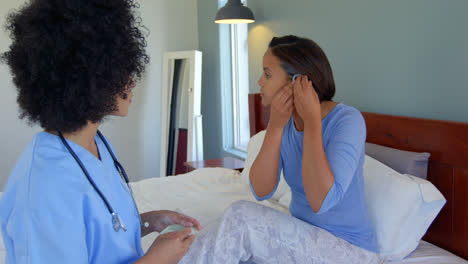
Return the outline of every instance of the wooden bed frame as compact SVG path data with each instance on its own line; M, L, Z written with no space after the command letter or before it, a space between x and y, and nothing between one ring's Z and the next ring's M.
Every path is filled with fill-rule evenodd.
M403 150L419 152L427 152L431 154L429 162L428 179L437 187L448 201L432 224L423 239L466 259L468 259L468 123L464 123L395 116L364 112L363 115L365 119L367 128L367 142L373 143ZM250 132L253 135L266 128L269 118L269 108L262 107L260 94L249 94Z

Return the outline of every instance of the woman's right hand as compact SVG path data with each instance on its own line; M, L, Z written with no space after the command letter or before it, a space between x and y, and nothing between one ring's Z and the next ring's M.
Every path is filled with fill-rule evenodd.
M259 197L264 197L273 191L277 183L281 147L281 143L284 127L290 119L294 109L294 101L292 84L291 82L278 90L271 101L270 120L262 146L251 167L249 175L250 183L255 194Z
M136 263L144 263L173 264L177 264L188 251L196 236L190 234L192 230L191 228L186 228L178 232L172 232L168 233L158 236L149 249L145 255Z
M294 103L293 90L292 83L288 83L288 84L279 90L275 95L272 100L270 114L270 120L269 127L283 129L289 120L292 114L294 107Z

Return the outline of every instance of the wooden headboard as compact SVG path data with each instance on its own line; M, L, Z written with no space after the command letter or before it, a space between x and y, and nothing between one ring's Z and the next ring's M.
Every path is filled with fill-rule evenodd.
M396 116L363 112L367 128L367 142L373 143L399 149L410 151L431 153L429 162L428 179L437 187L448 201L432 224L423 239L462 257L468 260L468 123L463 123ZM250 131L252 135L266 128L269 118L269 108L262 107L260 94L249 94Z

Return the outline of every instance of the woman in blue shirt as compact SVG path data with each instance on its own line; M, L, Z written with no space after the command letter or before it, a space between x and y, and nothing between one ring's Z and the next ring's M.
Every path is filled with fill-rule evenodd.
M278 38L273 38L263 58L263 68L264 72L258 82L261 87L262 105L271 106L271 116L262 147L250 171L250 181L253 192L258 200L269 199L275 191L279 181L281 170L292 192L290 211L292 215L310 224L321 228L365 250L377 252L376 236L368 214L365 198L362 170L365 153L364 149L366 134L365 122L359 111L349 106L331 101L336 91L331 67L325 54L319 46L311 40L294 36L286 36Z
M264 72L258 82L261 88L263 106L271 106L270 120L261 149L250 170L250 186L257 200L269 199L278 187L281 170L292 192L290 207L291 216L257 203L239 201L230 206L216 226L204 228L204 232L199 234L187 254L181 259L180 264L222 263L226 264L253 263L283 264L290 263L376 264L382 261L378 254L375 232L368 215L365 197L362 171L366 130L364 119L357 109L332 101L335 91L332 72L327 58L319 46L312 40L291 36L272 39L263 59Z
M7 17L12 40L10 50L2 55L2 59L9 65L18 91L18 101L22 117L40 125L45 131L36 134L18 161L9 179L0 202L0 221L7 254L6 263L177 263L187 251L194 239L190 234L191 228L159 236L145 255L140 244L140 237L153 232L159 232L172 223L188 227L195 226L199 229L201 225L194 219L172 211L153 211L139 214L133 199L126 174L115 156L115 151L97 129L106 115L126 116L131 102L135 80L139 78L149 60L145 52L146 41L140 30L139 18L134 16L133 9L139 5L131 0L34 0Z

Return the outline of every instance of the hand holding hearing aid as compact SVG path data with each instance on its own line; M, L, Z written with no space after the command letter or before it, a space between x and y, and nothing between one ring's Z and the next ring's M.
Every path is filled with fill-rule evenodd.
M297 74L293 76L293 85L294 103L296 110L299 115L304 121L304 123L321 120L320 101L318 95L315 90L312 83L306 75L299 75Z

